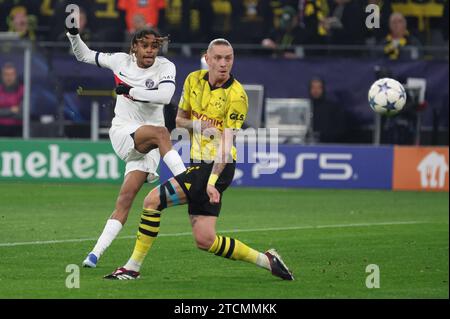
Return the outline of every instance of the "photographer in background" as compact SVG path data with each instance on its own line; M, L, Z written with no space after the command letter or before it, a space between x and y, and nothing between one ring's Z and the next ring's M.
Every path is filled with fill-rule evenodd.
M389 116L381 116L381 143L386 144L413 145L415 141L418 116L417 112L423 109L426 106L419 103L419 96L418 92L410 90L409 91L405 85L405 89L407 94L406 103L403 109L397 114ZM397 78L388 67L376 65L374 69L376 79L388 78L392 78L397 80L404 85L406 79Z
M402 111L395 115L391 116L382 116L381 123L382 132L381 137L381 142L384 144L409 145L414 145L416 137L417 130L418 112L420 108L420 105L418 101L418 95L411 95L407 90L407 98L406 103Z
M313 77L309 83L309 96L312 104L313 120L313 138L314 142L327 143L336 143L341 142L345 125L344 120L345 119L343 110L339 108L338 104L330 100L326 95L325 81L318 77Z

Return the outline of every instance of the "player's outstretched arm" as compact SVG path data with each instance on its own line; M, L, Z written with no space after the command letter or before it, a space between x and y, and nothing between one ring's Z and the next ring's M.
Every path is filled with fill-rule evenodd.
M69 28L66 34L71 44L73 52L75 56L78 61L91 64L110 69L114 71L123 59L127 59L128 55L127 53L105 53L94 51L88 48L88 47L81 38L77 31L71 31Z
M98 53L94 51L89 49L87 45L84 43L79 34L72 34L68 31L66 34L71 44L73 52L77 60L81 62L97 65L96 59L96 56Z

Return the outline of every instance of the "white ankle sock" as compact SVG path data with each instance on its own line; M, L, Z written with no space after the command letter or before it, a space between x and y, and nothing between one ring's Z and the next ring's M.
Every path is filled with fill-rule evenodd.
M112 242L116 237L122 228L123 226L120 221L119 221L115 219L109 219L106 224L103 231L96 244L92 251L99 259L106 249L110 246Z
M168 152L167 152L163 158L163 160L169 168L174 176L176 176L182 173L186 170L186 168L180 156L176 151L172 149Z
M141 268L141 264L137 262L130 258L126 264L124 266L125 269L134 271L139 272L140 268Z
M260 252L257 258L256 264L260 267L264 268L268 270L271 270L270 263L268 258L265 254L261 253Z

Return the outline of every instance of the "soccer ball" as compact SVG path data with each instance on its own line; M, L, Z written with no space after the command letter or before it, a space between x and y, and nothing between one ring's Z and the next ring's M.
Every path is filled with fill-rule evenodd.
M373 83L369 91L368 96L369 104L372 109L376 112L381 114L390 115L396 114L402 110L406 102L406 92L402 84L395 80L390 78L382 78Z

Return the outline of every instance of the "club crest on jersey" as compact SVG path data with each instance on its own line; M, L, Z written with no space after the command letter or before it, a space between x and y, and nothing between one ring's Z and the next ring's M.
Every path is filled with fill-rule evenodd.
M152 89L154 85L154 81L151 79L147 79L145 83L145 86L150 89L151 87Z

